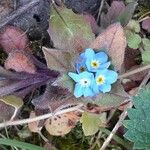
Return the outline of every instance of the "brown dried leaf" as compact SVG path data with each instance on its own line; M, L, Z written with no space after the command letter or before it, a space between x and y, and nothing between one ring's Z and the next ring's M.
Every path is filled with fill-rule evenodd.
M20 49L18 50L22 49L22 50L26 49L29 41L28 40L26 33L21 30L21 29L11 26L7 26L0 34L0 44L6 52L6 53L10 53L11 51L15 49Z
M9 96L0 97L0 115L1 113L0 118L0 122L6 121L14 119L14 116L15 118L19 110L22 106L23 104L23 100L19 97L13 95L9 95Z
M31 132L39 133L41 131L42 127L40 126L39 125L39 121L35 121L35 122L28 123L28 127ZM30 118L32 118L36 117L36 115L34 111L33 110L30 114Z
M43 47L43 51L45 56L45 60L46 58L48 68L52 69L53 70L62 71L66 71L71 69L72 68L71 65L71 56L69 52L67 51L54 49L50 49L45 47Z
M74 128L77 122L78 122L80 118L78 112L71 112L67 113L60 115L55 116L49 119L47 119L45 126L47 131L48 131L50 135L58 136L62 136L70 132L72 128L73 129Z
M115 67L116 70L120 70L124 60L124 56L126 45L126 38L125 38L122 26L118 23L117 23L110 26L103 32L98 36L90 46L91 48L99 50L102 48L106 48L108 50L108 54L111 58L112 59L112 63Z
M5 62L5 68L8 69L12 69L18 72L26 72L34 74L36 71L35 65L33 63L29 56L24 51L18 50L14 50L16 51L11 51L13 52L9 53L9 55Z

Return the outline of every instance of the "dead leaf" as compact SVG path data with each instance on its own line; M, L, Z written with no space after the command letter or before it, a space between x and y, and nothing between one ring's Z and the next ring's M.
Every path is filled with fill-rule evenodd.
M150 33L150 17L148 18L142 22L142 28L146 30Z
M39 133L41 131L42 127L40 126L39 125L39 121L35 121L35 122L28 123L28 127L31 132ZM34 111L33 110L30 114L30 118L32 118L36 117L36 115Z
M69 52L64 50L51 49L44 47L43 46L43 51L45 56L45 60L46 58L48 68L53 69L51 70L64 71L71 70L72 66L71 61L72 63L71 58L71 56Z
M0 98L0 114L1 112L0 118L0 122L11 120L15 118L20 108L22 107L23 103L22 99L18 97L13 95L8 95L10 96L5 96Z
M21 29L11 26L7 26L0 34L0 44L2 47L6 52L6 53L10 53L11 51L16 49L23 50L27 49L28 43L29 43L26 33L21 30Z
M47 120L45 125L46 129L49 133L51 135L58 136L62 136L70 132L72 128L73 129L74 128L76 124L79 120L80 117L78 116L78 112L68 112L70 113L66 113L61 115L53 116L52 118L48 119Z
M28 55L28 54L23 51L19 50L14 50L16 51L11 51L13 52L9 53L8 57L5 62L5 68L8 69L12 69L18 72L26 72L34 74L36 71L35 65L34 65L32 61Z
M122 26L118 23L117 23L110 26L103 32L98 36L90 46L90 47L94 49L99 50L102 48L106 48L108 52L108 54L111 58L112 59L112 63L114 66L116 70L120 71L122 64L123 64L125 51L126 45L126 39L124 35L124 32Z

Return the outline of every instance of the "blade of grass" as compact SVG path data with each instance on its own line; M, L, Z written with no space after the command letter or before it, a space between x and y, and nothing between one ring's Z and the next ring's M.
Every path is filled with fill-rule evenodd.
M46 150L44 148L31 144L23 142L22 142L15 140L8 139L0 138L0 145L14 146L22 149L31 150Z

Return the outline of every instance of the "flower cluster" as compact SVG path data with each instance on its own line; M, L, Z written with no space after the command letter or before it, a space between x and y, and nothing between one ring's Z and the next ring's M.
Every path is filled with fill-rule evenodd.
M118 75L115 71L111 70L108 69L111 63L108 61L108 57L106 53L101 51L102 52L95 53L93 49L89 48L85 50L85 52L80 54L79 58L76 63L76 69L77 73L75 73L69 72L68 75L76 82L74 92L75 97L80 97L83 95L84 97L88 97L88 96L92 97L101 92L104 93L109 92L111 89L111 84L117 81Z

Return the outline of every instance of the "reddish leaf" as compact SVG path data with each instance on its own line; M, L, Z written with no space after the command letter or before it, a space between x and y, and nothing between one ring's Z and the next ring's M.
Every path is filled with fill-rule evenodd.
M150 31L150 18L148 18L142 22L142 28L148 31L149 33Z
M5 62L5 68L8 69L12 69L18 72L25 72L32 73L32 74L36 72L36 69L33 63L30 58L24 51L16 50L14 52L13 50L10 54L9 52L9 55Z
M102 13L101 18L101 25L104 29L105 28L111 24L115 22L116 19L123 10L124 12L125 7L124 3L121 1L113 1L110 8L108 10L107 14Z
M0 34L0 44L7 53L10 53L12 50L17 49L21 49L23 50L27 48L28 43L28 39L26 33L21 30L18 28L11 26L7 26Z
M112 59L112 63L115 67L116 70L120 70L124 60L124 56L126 45L126 39L124 35L124 32L122 26L118 23L117 23L110 26L103 32L98 36L90 46L90 47L94 49L99 50L102 48L106 48L108 50L108 54L111 58Z

